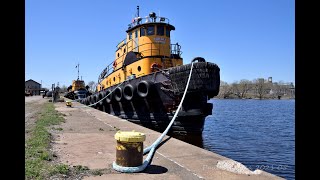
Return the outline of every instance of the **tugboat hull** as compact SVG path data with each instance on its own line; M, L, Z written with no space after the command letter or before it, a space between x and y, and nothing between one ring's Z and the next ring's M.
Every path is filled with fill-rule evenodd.
M104 99L93 107L105 112L144 126L161 131L165 129L173 117L183 95L192 64L187 64L155 72L148 75L135 78L123 82L120 86L116 85L105 89L97 93L82 100L81 103L88 105L97 102L102 99ZM194 62L191 78L186 96L181 109L178 114L178 116L171 128L169 132L176 134L197 134L202 133L204 123L206 116L211 115L213 107L211 103L207 103L207 100L217 95L219 91L220 79L220 69L215 63L203 62ZM113 92L108 97L104 98L109 92Z

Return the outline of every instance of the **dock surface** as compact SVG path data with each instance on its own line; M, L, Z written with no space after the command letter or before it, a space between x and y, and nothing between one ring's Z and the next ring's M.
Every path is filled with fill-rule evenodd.
M151 164L144 172L128 174L118 172L112 169L112 164L116 157L116 141L113 137L117 130L126 131L130 131L134 130L146 134L146 140L144 143L144 148L152 144L161 134L155 131L119 118L108 114L90 107L76 108L84 105L73 101L72 107L67 107L65 102L57 102L55 105L57 111L64 114L65 122L59 125L63 130L52 133L54 138L52 145L52 150L57 156L59 162L73 166L79 165L86 166L91 169L104 169L106 173L101 175L84 177L85 180L120 179L167 179L238 179L236 180L249 179L261 180L268 179L284 179L261 170L251 171L240 163L228 158L168 136L163 139L164 143L158 148L154 156Z

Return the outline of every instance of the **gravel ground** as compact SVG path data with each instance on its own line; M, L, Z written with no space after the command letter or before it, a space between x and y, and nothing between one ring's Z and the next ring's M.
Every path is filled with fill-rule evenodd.
M34 126L36 121L39 114L42 110L43 105L51 99L46 97L42 99L42 96L27 96L29 97L25 97L25 142L29 138L31 134L31 130ZM71 166L68 175L58 174L57 174L47 178L49 179L56 180L75 180L82 179L84 175L85 176L90 176L90 173L87 171L83 171L82 173L78 173L76 169ZM57 138L56 134L60 133L60 131L55 131L50 128L49 127L50 134L53 135L52 140L53 142ZM61 163L58 157L54 157L52 161L50 162L52 165L56 165ZM63 125L56 125L56 127L60 127Z

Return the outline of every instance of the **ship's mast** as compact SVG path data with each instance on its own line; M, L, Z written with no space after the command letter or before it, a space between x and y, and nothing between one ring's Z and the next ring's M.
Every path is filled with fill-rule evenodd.
M136 13L137 16L135 17L139 18L140 17L139 14L139 6L137 6L137 15ZM139 24L139 20L138 19L137 24Z
M78 75L77 80L79 80L79 62L77 66L78 70Z
M139 6L137 6L137 17L139 17Z

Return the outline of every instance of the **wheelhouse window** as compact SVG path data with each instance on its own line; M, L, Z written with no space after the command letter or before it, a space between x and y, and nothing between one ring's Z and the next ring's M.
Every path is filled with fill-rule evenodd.
M140 37L145 36L145 28L143 27L141 28L140 29Z
M132 32L129 32L129 40L133 39L132 38Z
M138 36L138 30L136 30L135 33L135 38L139 37Z
M163 36L164 34L164 26L160 25L158 25L157 28L157 35Z
M154 27L155 26L148 26L147 29L147 34L148 36L153 35L155 34Z
M166 27L166 36L169 37L170 37L170 28L168 27Z

